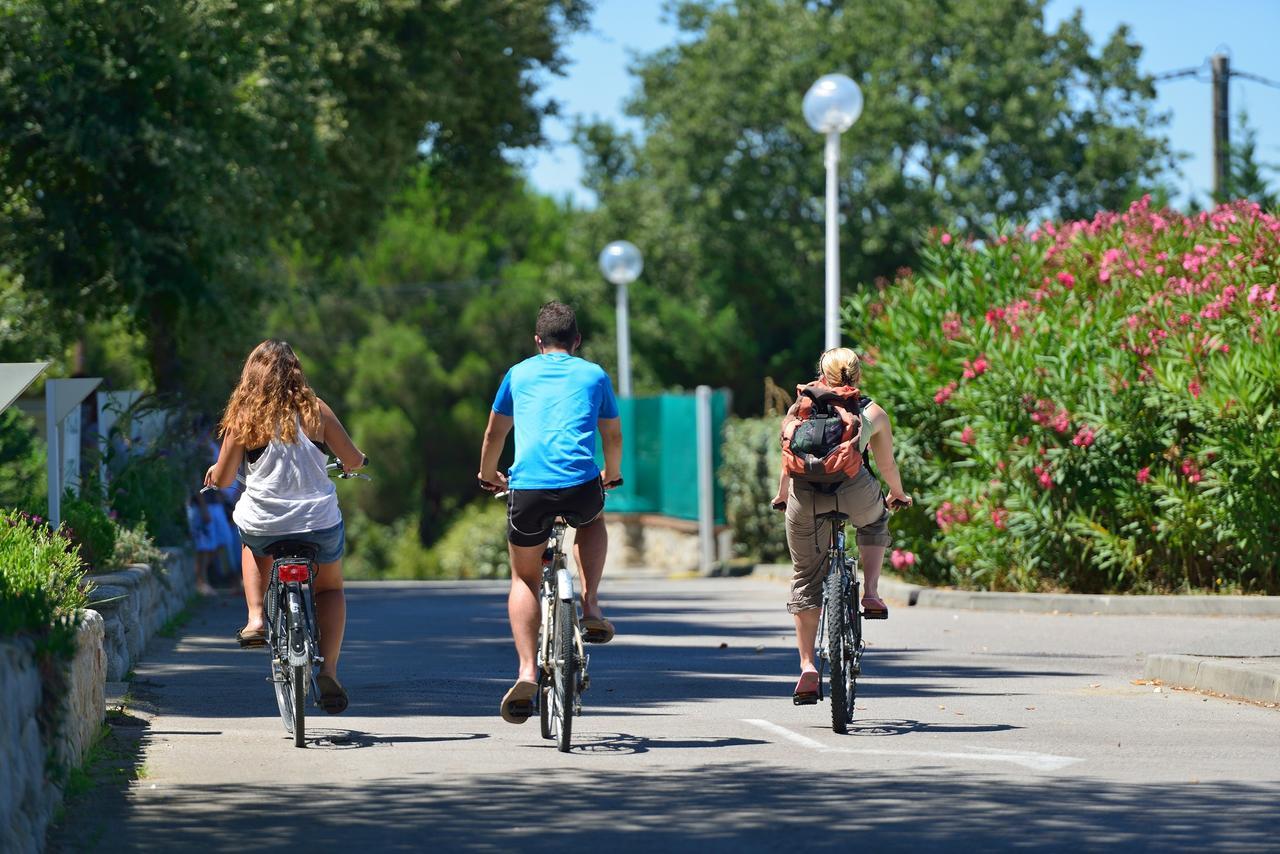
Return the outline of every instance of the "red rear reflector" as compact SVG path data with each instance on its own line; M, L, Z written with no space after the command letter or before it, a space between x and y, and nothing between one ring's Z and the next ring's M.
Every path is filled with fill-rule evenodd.
M304 564L284 564L279 567L278 576L280 581L285 582L307 582L309 579L309 567Z

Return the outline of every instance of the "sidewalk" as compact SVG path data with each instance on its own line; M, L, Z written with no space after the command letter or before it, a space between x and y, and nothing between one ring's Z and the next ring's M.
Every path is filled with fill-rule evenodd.
M1146 679L1156 679L1171 686L1213 692L1263 703L1280 704L1280 657L1251 658L1229 658L1193 655L1147 655L1145 673Z

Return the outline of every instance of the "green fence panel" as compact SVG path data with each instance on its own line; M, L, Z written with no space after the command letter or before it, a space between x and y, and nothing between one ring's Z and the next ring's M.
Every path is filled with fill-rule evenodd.
M670 395L619 400L624 443L622 471L624 485L610 493L607 506L609 512L653 513L694 521L698 519L696 416L695 395ZM728 414L729 397L727 391L714 391L711 395L713 472L718 472L721 464L723 426ZM713 476L714 490L713 505L717 524L724 524L724 497L718 478Z

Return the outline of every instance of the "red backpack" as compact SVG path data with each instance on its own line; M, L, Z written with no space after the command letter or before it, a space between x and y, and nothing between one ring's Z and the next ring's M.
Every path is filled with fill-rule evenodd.
M820 382L797 386L797 401L784 424L781 436L783 468L793 479L821 483L836 483L856 476L865 462L860 447L862 423L859 389L849 386L830 387Z

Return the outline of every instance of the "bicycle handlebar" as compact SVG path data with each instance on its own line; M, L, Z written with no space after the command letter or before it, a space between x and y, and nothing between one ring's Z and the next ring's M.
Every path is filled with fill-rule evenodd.
M368 475L357 471L346 472L340 462L329 462L325 468L331 477L335 477L341 479L351 479L355 478L368 480L372 480ZM368 456L364 455L362 467L367 466L369 462Z
M478 484L482 490L489 492L497 499L507 498L510 489L503 489L500 484L488 482L478 478L477 479ZM605 490L610 490L622 486L625 480L620 477L615 480L602 485Z

